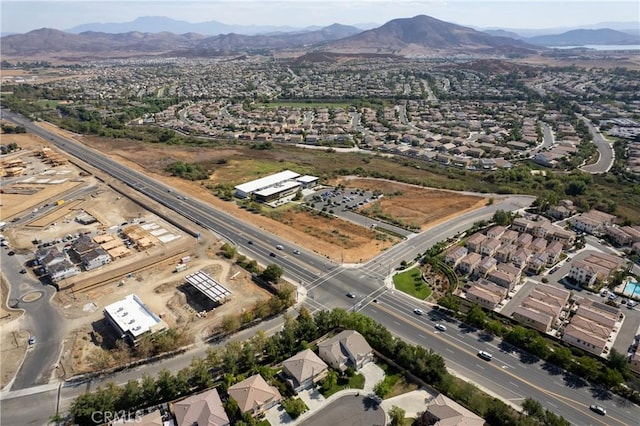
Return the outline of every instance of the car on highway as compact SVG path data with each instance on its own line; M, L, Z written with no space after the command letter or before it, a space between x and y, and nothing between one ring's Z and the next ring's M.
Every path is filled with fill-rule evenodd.
M272 257L276 258L275 257L277 256L274 252L270 252L269 256Z
M28 342L29 346L33 346L36 342L36 340L35 336L30 336L28 340Z
M347 295L347 297L352 298L352 299L356 297L356 296L353 292L349 292L345 295Z
M596 404L592 404L591 406L590 404L590 409L596 413L604 416L605 414L606 416L606 409L603 407Z
M283 250L283 246L281 245L276 245L276 247L275 245L276 249L281 250Z
M254 244L252 240L249 240L247 243L247 244L252 245Z
M417 315L423 315L424 312L419 308L416 308L412 311Z
M442 324L438 323L435 326L436 329L442 332L445 332L446 330L446 326Z
M301 253L300 251L296 249L297 250L293 250L293 254L296 255L300 255Z
M479 357L487 361L491 361L492 359L492 355L485 351L481 350L477 353L478 357Z

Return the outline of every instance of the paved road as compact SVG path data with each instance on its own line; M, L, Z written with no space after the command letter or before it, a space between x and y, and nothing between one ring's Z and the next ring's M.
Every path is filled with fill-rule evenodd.
M8 304L12 307L24 310L24 314L20 319L20 331L27 331L36 338L36 344L28 349L21 368L15 376L11 389L18 390L37 385L49 383L54 367L57 363L62 349L62 343L66 334L63 317L49 301L55 294L55 288L43 285L29 273L25 274L18 273L29 259L29 257L19 254L12 256L7 256L8 250L3 249L0 253L3 274L7 282L11 283ZM18 343L25 345L27 341Z
M592 136L594 144L597 146L599 157L596 163L581 167L582 170L589 173L596 174L605 173L609 171L613 165L615 155L612 143L606 139L604 137L594 125L586 118L579 116L585 123L588 127Z
M299 426L324 426L328 425L351 426L360 426L385 425L385 415L383 409L373 400L363 395L345 395L330 403L307 419L301 422Z
M633 424L640 416L640 409L608 394L593 390L587 385L575 380L564 381L556 372L537 367L507 353L501 354L497 342L483 340L473 332L453 330L455 323L444 336L434 333L427 317L417 317L411 312L417 303L404 294L390 290L384 284L385 277L404 260L411 260L438 241L465 230L476 221L490 217L498 209L517 210L530 204L534 197L513 197L459 217L452 223L441 224L386 251L376 258L357 268L338 266L315 254L304 251L300 256L282 255L291 251L292 247L257 228L240 222L196 200L178 200L174 192L168 193L168 187L145 176L114 163L102 155L83 146L49 134L27 122L19 123L59 145L64 149L112 175L153 199L178 212L201 226L215 231L238 246L243 252L266 263L273 261L268 255L278 243L286 246L274 261L281 264L290 280L301 283L301 292L307 295L305 302L312 310L339 307L363 312L387 327L395 336L435 349L444 356L451 368L502 398L516 402L529 395L541 401L544 406L564 416L575 424ZM42 420L53 413L44 409L21 413L18 407L37 403L41 395L43 401L49 401L51 395L56 389L43 388L41 393L30 395L13 394L14 398L4 400L2 414L9 424L28 424L36 417ZM157 368L146 366L141 369L119 373L110 378L118 383L140 376L143 371L153 374ZM601 403L610 412L606 419L591 413L586 407L596 398L603 398ZM190 363L192 353L161 363L174 371ZM475 355L478 348L488 348L496 356L491 363L480 362ZM64 387L61 392L63 408L79 390ZM349 290L359 295L355 300L344 296ZM248 238L256 243L247 244ZM89 383L92 389L96 383Z

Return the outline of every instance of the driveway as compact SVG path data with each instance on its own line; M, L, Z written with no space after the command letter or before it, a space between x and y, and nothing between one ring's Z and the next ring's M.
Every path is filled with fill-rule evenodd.
M343 395L327 405L307 419L298 424L308 426L324 426L328 425L343 426L373 426L377 425L382 426L386 424L384 411L376 401L364 395L364 393L355 393L354 395L352 390L350 394Z

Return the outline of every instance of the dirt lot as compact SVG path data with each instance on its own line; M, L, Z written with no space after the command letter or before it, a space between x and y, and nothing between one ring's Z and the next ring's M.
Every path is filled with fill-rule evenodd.
M196 244L185 238L181 243L192 258L187 271L174 273L175 261L163 261L123 279L122 274L88 291L62 292L55 298L68 322L67 327L71 332L65 346L62 362L66 376L85 371L89 368L86 357L96 346L91 332L105 330L102 311L104 307L134 292L171 326L186 329L198 340L209 334L227 313L236 313L260 300L268 297L267 293L252 283L249 274L217 256L220 242L207 237ZM350 263L366 261L395 242L390 236L335 218L327 218L294 208L280 210L278 220L251 213L230 202L220 200L202 183L191 182L164 174L164 167L179 159L186 162L207 161L216 165L211 172L210 184L227 182L230 175L242 182L292 166L278 161L275 169L265 169L265 163L241 156L232 148L211 149L157 146L119 141L87 140L76 135L76 139L108 153L122 163L150 174L183 192L254 224L298 246L302 246L335 260ZM351 178L327 182L335 185L343 183L350 187L382 191L386 195L376 203L380 212L425 229L449 218L485 204L486 200L480 197L444 191L438 191L376 179ZM87 202L79 206L99 219L103 228L114 227L133 218L148 218L150 213L104 186ZM234 295L230 301L204 316L198 314L202 303L182 287L185 275L203 269L231 290ZM48 233L43 238L55 238L68 232L74 221L64 219L39 231ZM33 237L32 229L24 227L13 233L12 238L27 247ZM231 158L223 163L217 162L221 158ZM162 256L152 251L149 256Z
M103 310L105 306L135 292L153 311L162 316L169 326L182 328L199 340L219 324L225 314L240 312L258 301L268 298L269 294L252 282L248 273L218 256L220 242L206 234L199 242L126 197L101 183L92 176L80 176L81 171L71 163L56 167L40 164L36 157L31 158L31 151L48 145L46 141L18 134L17 142L23 149L14 156L29 162L27 175L14 179L10 184L16 184L32 175L39 179L42 169L47 168L55 174L62 169L75 180L73 191L91 186L91 190L71 199L44 215L36 214L33 220L23 225L8 227L3 233L17 253L28 253L36 249L32 240L53 241L69 234L91 232L93 236L102 233L114 233L125 222L145 220L147 224L155 223L175 234L182 234L181 238L113 262L109 265L62 281L59 286L64 287L75 282L104 282L85 291L60 291L54 300L66 319L64 326L69 332L64 347L61 372L67 376L87 370L86 356L97 346L90 338L92 330L104 331ZM25 352L28 335L19 335L20 312L8 310L5 305L7 292L4 286L2 295L3 305L0 320L2 326L1 341L2 386L7 384L21 363ZM202 269L231 290L232 296L228 302L205 315L197 314L206 303L199 294L185 290L184 276ZM21 205L16 211L32 213L32 209L44 202L52 203L71 189L58 185L45 186L50 192L37 194L12 194L11 206ZM176 257L169 258L173 252L181 256L190 255L192 259L186 271L175 273ZM82 212L90 213L99 223L80 225L74 219ZM154 265L126 276L123 271L136 268L146 262ZM3 201L7 203L7 194L3 194Z
M239 217L296 245L304 247L337 261L355 263L368 260L395 242L391 237L360 227L339 219L327 219L293 209L283 212L279 221L249 212L230 202L225 202L218 198L202 183L196 183L175 177L168 176L162 170L174 161L194 162L212 166L210 184L227 183L237 184L293 166L298 170L317 160L329 163L335 162L334 158L323 158L324 153L308 152L296 153L298 162L294 164L280 158L274 157L271 165L259 160L260 156L277 156L279 153L247 152L233 147L203 148L162 146L115 140L100 140L91 138L83 141L89 145L104 152L108 152L119 161L141 171L148 173L181 191L208 202L217 208ZM385 193L396 195L382 198L379 203L382 211L392 216L397 215L407 221L415 222L423 230L466 211L483 206L486 202L484 198L444 191L437 191L417 186L400 184L377 179L349 179L349 186L356 188L382 189ZM328 182L337 185L343 180ZM246 155L258 155L253 159Z
M184 330L191 334L197 342L208 336L215 327L219 326L224 316L237 313L259 301L269 298L269 293L253 284L249 273L221 258L217 254L220 244L216 241L201 241L191 252L192 259L186 271L175 273L175 264L165 264L134 274L131 278L111 282L88 291L71 293L67 291L58 295L57 302L73 327L61 361L67 376L91 371L91 367L87 361L87 356L99 346L92 338L93 332L100 334L104 339L103 344L105 348L109 346L110 328L104 323L103 308L131 293L137 294L153 312L157 313L169 326ZM184 287L185 276L200 269L232 291L232 297L224 304L202 315L198 314L209 302L198 294Z
M366 189L373 191L381 191L385 197L373 203L365 209L372 212L379 210L382 215L395 218L406 224L412 224L423 231L429 228L458 215L477 209L486 205L487 200L483 197L461 194L456 192L426 189L418 186L398 183L380 179L344 178L336 181L334 185L343 184L348 187Z
M19 319L22 315L22 311L10 309L5 304L8 294L8 286L3 277L0 277L0 295L2 302L0 309L0 327L2 331L0 335L0 389L3 389L13 378L19 366L21 365L23 357L27 349L28 332L24 330L20 330L20 323Z

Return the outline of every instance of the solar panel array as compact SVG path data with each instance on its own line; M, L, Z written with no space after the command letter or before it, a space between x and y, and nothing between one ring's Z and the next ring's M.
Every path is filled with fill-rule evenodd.
M201 271L199 271L186 276L186 281L214 302L220 303L227 297L231 295L231 291L223 286L207 274Z

